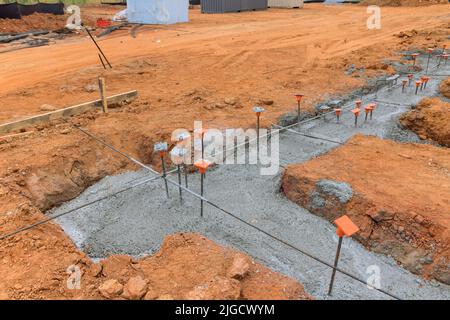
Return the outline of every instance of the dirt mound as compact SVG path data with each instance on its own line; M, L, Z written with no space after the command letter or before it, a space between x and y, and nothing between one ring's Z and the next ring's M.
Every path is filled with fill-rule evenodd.
M424 140L429 139L435 141L444 146L450 147L450 103L445 102L437 98L425 98L416 107L415 109L405 114L401 117L400 122L402 125L418 134L419 137ZM441 93L442 91L442 84L441 86Z
M135 260L126 255L114 255L96 264L82 254L67 239L57 239L57 226L47 225L40 230L35 229L32 232L10 241L8 245L0 247L2 258L0 262L0 270L4 275L0 284L0 299L52 299L56 298L73 299L228 299L312 299L304 290L302 285L292 279L276 273L257 263L247 256L234 250L220 246L198 234L178 234L167 236L159 252L154 255ZM15 267L15 272L7 272L12 263ZM74 276L81 275L80 281ZM53 236L48 235L48 231L52 232ZM17 245L13 250L12 245Z
M312 212L331 221L344 214L348 215L362 230L354 237L371 250L392 256L411 272L433 278L450 285L450 271L448 267L450 256L450 219L448 215L450 208L448 197L450 190L448 175L450 171L450 160L447 150L427 145L409 144L401 144L372 137L356 136L343 146L307 163L288 166L282 181L282 188L287 197L291 200Z
M419 6L425 6L439 4L448 4L448 0L364 0L359 3L362 5L368 5L389 6L397 7L404 6L412 6L410 7Z
M450 77L441 82L439 89L441 94L445 97L450 99Z
M33 30L48 30L53 31L63 29L67 23L67 16L63 15L56 15L50 14L34 13L34 14L27 16L22 17L22 19L0 19L0 33L19 33L28 31Z

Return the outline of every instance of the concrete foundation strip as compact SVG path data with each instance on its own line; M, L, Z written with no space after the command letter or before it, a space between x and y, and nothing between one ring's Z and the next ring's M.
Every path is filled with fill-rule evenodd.
M81 114L92 110L98 108L102 108L102 99L91 101L73 106L58 110L45 113L21 120L16 121L0 125L0 134L8 133L16 130L20 130L35 125L48 122L54 120L64 118L75 115ZM120 104L125 101L129 101L133 100L137 97L138 91L134 90L128 92L122 93L108 97L107 99L108 105Z
M402 300L401 299L390 293L381 289L372 286L362 279L336 267L295 246L273 235L246 221L216 204L212 202L203 196L199 194L166 177L165 180L169 183L199 199L222 212L234 218L250 227L291 248L314 260L327 266L353 279L373 288L374 289L391 297L398 300ZM127 155L121 151L103 141L102 144L108 147L145 169L157 174L158 176L152 179L157 179L162 178L162 175L150 167L137 160L132 157ZM97 141L101 141L101 140L81 128L77 128L83 132L94 138ZM127 190L131 189L131 187L128 187Z

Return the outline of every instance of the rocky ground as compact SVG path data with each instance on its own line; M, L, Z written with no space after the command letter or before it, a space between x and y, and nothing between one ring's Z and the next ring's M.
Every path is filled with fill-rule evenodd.
M450 161L447 150L428 145L402 144L373 137L356 136L340 147L307 163L288 166L283 178L282 189L288 198L303 207L331 221L344 214L348 214L361 229L356 238L371 250L392 256L407 269L416 274L422 274L448 284L450 283L449 262L449 249L450 221L448 215L450 208L448 196L450 189L449 179Z

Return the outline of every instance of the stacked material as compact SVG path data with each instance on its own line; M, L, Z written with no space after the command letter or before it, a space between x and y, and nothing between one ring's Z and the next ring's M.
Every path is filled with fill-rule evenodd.
M268 6L272 8L303 8L304 5L304 1L302 0L269 0L268 2Z

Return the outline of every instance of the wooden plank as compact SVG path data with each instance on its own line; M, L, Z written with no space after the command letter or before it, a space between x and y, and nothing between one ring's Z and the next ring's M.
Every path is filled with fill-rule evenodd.
M24 129L31 126L52 121L52 120L64 118L84 113L93 109L102 107L102 99L92 101L88 102L65 108L41 114L24 119L0 125L0 134L3 134L18 130ZM107 98L108 105L111 107L126 101L133 101L137 96L137 90L130 91L112 96Z

